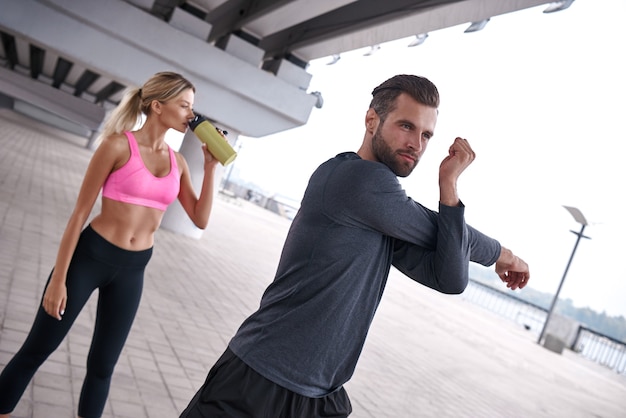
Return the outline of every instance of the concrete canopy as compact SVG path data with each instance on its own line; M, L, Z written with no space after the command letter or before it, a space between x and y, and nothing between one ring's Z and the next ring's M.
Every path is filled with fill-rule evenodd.
M186 75L197 87L196 110L246 136L260 137L306 124L318 97L308 91L311 75L306 72L307 63L314 59L456 25L478 21L551 2L543 0L335 0L331 1L285 0L0 0L0 63L6 70L0 71L0 95L37 106L93 131L98 129L106 109L118 103L125 87L139 86L156 71L173 70Z

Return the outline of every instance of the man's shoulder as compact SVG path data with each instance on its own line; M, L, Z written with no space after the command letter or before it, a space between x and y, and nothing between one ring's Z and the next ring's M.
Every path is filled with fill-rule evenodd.
M362 159L356 152L343 152L330 159L325 163L322 166L326 165L333 168L341 168L341 169L362 175L379 172L395 176L391 170L385 165L379 162Z
M397 177L387 166L379 162L371 161L362 159L355 152L344 152L330 159L321 165L313 176L317 183L322 182L325 186L327 191L334 190L341 193L345 193L349 191L354 192L361 190L372 192L382 188L386 190L399 188L399 183Z

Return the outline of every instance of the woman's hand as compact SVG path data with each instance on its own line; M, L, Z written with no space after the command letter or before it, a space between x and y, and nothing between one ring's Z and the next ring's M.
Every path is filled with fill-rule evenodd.
M67 301L67 290L64 281L55 279L54 274L49 283L44 294L42 305L47 314L59 320L61 320L65 310Z
M208 149L207 145L204 143L202 143L202 148L204 156L204 160L205 168L213 168L217 165L218 161L216 157L214 157Z

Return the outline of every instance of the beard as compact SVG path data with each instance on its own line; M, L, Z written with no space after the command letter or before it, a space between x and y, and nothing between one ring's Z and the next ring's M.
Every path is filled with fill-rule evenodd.
M393 171L395 175L399 177L407 177L415 168L419 160L418 156L415 152L408 150L398 151L391 148L383 136L381 131L382 123L378 126L377 130L372 138L372 150L378 161L384 164ZM398 156L400 152L411 155L415 157L415 162L411 163L403 158Z

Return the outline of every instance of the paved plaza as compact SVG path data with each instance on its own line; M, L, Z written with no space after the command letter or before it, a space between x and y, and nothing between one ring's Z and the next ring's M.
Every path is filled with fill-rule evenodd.
M626 377L589 361L566 349L561 356L536 344L536 335L467 301L461 296L439 295L393 272L353 379L346 386L357 418L454 417L488 418L545 417L626 417ZM271 282L290 221L245 201L217 195L210 223L200 240L162 229L157 232L153 257L147 269L143 297L135 323L115 371L104 418L177 418L189 401L243 319L257 307L263 290ZM86 140L39 124L7 110L0 110L0 368L4 366L22 343L30 327L43 290L43 286L56 257L57 246L73 207L91 152L84 147ZM95 314L96 297L95 293L63 343L39 370L13 414L15 418L75 418Z

